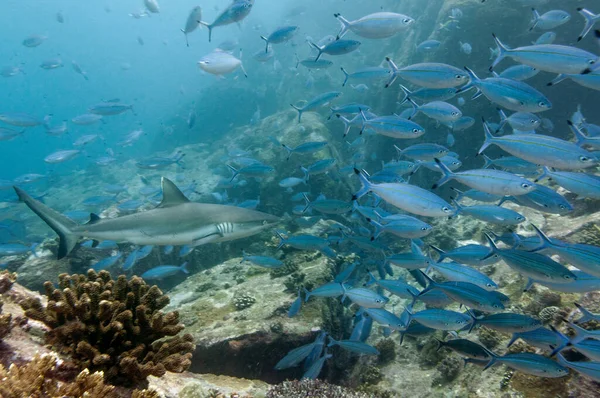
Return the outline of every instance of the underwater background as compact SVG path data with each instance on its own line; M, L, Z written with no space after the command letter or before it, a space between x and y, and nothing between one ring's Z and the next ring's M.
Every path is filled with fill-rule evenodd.
M84 369L101 370L108 388L96 396L130 395L133 388L153 388L158 396L343 397L576 397L600 395L600 238L599 117L600 85L598 16L600 4L591 0L379 0L305 0L123 1L5 0L0 15L3 37L0 43L0 270L7 269L0 281L0 365L37 363L36 351L58 356L72 367L68 377L56 377L62 364L50 364L43 374L54 383L66 383ZM161 207L165 177L193 202L235 206L281 218L251 236L220 243L173 245L82 238L73 252L58 260L59 238L38 216L21 203L13 185L79 224L132 215ZM113 358L110 366L98 363L98 352L114 356L115 340L102 339L87 361L76 339L95 345L76 328L94 318L107 329L116 319L134 330L123 342L141 339L146 321L131 307L131 325L116 315L104 318L94 309L82 316L90 286L99 282L111 295L94 298L129 306L120 275L127 275L129 291L162 325L143 345L150 354L138 355L139 364L166 364L132 370ZM482 150L487 128L493 139L529 135L554 137L555 152L539 142L515 149L500 142ZM493 34L506 46L493 72L524 64L506 76L519 89L505 93L489 68L499 55ZM387 37L373 38L351 26L340 36L342 26L374 13L389 13L371 28ZM519 187L499 187L494 174L470 179L458 173L478 169L505 171L511 184L527 184L527 198ZM541 46L552 55L514 55L510 49ZM437 77L409 68L438 62ZM0 397L34 395L7 384ZM171 337L170 353L162 359L158 346ZM424 204L429 199L448 208L440 213ZM52 303L74 307L64 316ZM221 18L224 25L211 27L211 41L207 26ZM563 61L561 50L578 60ZM215 210L216 219L232 210ZM76 304L65 291L76 291ZM423 190L402 191L407 184ZM586 23L592 27L578 40ZM498 321L492 314L511 314ZM386 35L384 23L395 24Z

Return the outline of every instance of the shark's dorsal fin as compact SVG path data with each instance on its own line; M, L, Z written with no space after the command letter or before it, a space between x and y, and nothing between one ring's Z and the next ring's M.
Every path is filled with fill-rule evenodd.
M98 215L94 213L90 213L90 218L86 225L89 225L94 224L101 220L101 219Z
M173 206L189 202L189 201L185 196L173 182L166 178L162 176L161 182L162 186L163 198L159 206L157 207L161 208Z

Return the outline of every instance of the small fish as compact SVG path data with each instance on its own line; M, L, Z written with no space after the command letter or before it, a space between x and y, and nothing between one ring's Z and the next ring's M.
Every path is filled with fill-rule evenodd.
M317 378L320 373L325 362L329 359L333 357L333 355L327 353L326 349L323 356L316 360L304 374L303 373L302 379L309 379L313 380L317 379Z
M469 282L489 291L499 288L498 285L489 277L473 268L454 262L432 262L427 269L432 269L443 276L450 281L465 282Z
M174 246L172 245L166 245L168 246L164 246L163 253L166 255L170 255L173 251L174 250Z
M432 101L419 106L411 97L411 92L404 86L400 85L405 94L404 100L400 102L400 106L408 101L413 107L413 111L407 119L411 119L420 112L433 119L443 123L451 123L456 121L462 117L462 112L453 105L442 101Z
M535 280L546 281L557 283L571 283L576 280L576 276L564 266L548 257L538 253L533 253L521 251L513 249L499 249L488 234L485 235L492 249L492 254L498 254L507 265L523 275Z
M236 177L240 175L248 177L261 178L266 176L276 170L272 167L261 163L256 163L248 166L243 167L239 169L237 169L230 165L227 165L232 172L233 173L230 181L233 181Z
M583 198L591 198L596 199L600 198L600 177L592 174L577 172L553 171L544 166L543 173L534 181L537 182L542 180L545 178L549 178L562 187Z
M272 257L265 256L249 255L243 250L243 257L241 263L246 261L258 266L266 268L281 268L284 264L283 262Z
M43 124L43 121L32 115L25 113L0 113L0 121L14 126L21 127L34 127Z
M49 155L44 158L45 163L54 164L61 163L72 159L82 152L79 150L60 150Z
M505 333L523 333L532 331L542 327L542 322L529 316L513 313L497 313L495 314L485 315L483 318L474 318L473 327L479 325Z
M594 314L589 311L582 306L582 305L578 303L574 303L574 305L578 308L582 315L582 317L573 322L577 324L585 323L591 321L593 321L600 322L600 314Z
M37 243L30 246L28 246L18 243L0 243L0 257L5 256L19 255L24 254L30 252L37 257L35 250L38 245Z
M421 63L410 65L401 69L387 56L386 61L388 62L392 75L384 87L388 88L396 80L398 76L416 85L428 88L452 88L467 83L469 77L464 71L450 65L439 63Z
M560 346L565 340L561 339L560 335L552 331L542 327L530 331L513 333L512 337L507 346L507 348L520 338L528 344L546 351L553 351L554 347Z
M377 293L369 289L359 287L357 288L346 289L342 283L342 287L344 291L342 299L342 303L347 296L350 300L354 303L363 308L382 308L389 300L388 298Z
M228 25L239 22L248 16L251 11L254 4L254 0L237 0L233 2L220 13L212 23L208 23L203 21L199 23L208 28L209 42L212 40L212 31L215 27Z
M432 245L429 246L439 254L438 263L442 262L444 259L449 258L457 262L457 263L478 266L493 264L499 262L501 259L499 255L493 253L489 247L476 244L468 244L470 245L461 246L452 250L444 251Z
M556 33L552 32L545 32L532 44L536 45L551 44L555 41L556 37ZM495 58L495 56L491 58Z
M457 339L459 338L446 341L436 340L438 344L438 352L442 347L448 348L462 356L465 357L478 360L485 360L489 361L491 357L488 350L484 347L476 343L466 339Z
M118 115L128 111L133 111L133 105L117 102L103 102L90 107L88 110L90 113L103 116L107 116Z
M472 98L477 98L483 94L488 99L496 104L513 111L536 113L549 110L553 107L549 99L540 92L531 86L523 82L515 80L498 77L493 77L481 79L470 69L466 67L465 68L470 78L470 82L459 90L459 94L472 88L476 88L476 92Z
M123 253L119 252L117 252L117 254L108 257L95 263L92 267L96 272L109 268L117 263L123 255Z
M425 143L423 144L416 144L403 149L400 149L398 146L394 145L394 147L397 151L399 157L404 156L414 159L422 161L432 161L436 158L442 158L447 155L450 151L446 148L437 144Z
M417 45L417 51L421 52L425 52L427 53L436 51L440 46L441 44L442 43L437 40L426 40Z
M151 269L143 273L141 277L146 280L161 280L168 277L176 275L180 273L189 274L187 267L187 261L180 266L166 265L159 266Z
M46 41L48 37L47 36L39 35L32 35L25 38L22 42L23 46L31 48L36 47L40 45L45 41Z
M502 60L508 56L518 63L531 66L542 71L551 72L559 74L580 74L593 70L597 64L598 56L578 48L569 46L550 44L533 45L515 48L510 48L506 46L494 35L493 36L499 50L498 56L490 67L490 71Z
M528 353L505 354L504 356L499 356L489 351L492 356L491 359L484 369L486 369L498 363L502 363L509 367L524 373L540 377L553 378L557 378L567 376L569 372L568 368L559 364L553 360L538 354Z
M508 68L503 71L499 74L499 77L504 78L522 81L526 80L535 76L539 73L539 70L531 66L525 65L516 65Z
M342 86L346 86L349 80L375 83L389 78L390 74L391 73L389 69L381 67L368 67L359 69L352 73L347 72L342 66L341 69L345 76ZM368 110L367 108L362 110Z
M301 107L291 104L289 105L298 111L299 115L298 118L298 122L301 123L301 118L303 113L309 111L314 110L318 108L327 104L334 99L342 95L342 92L333 91L331 92L327 92L319 95L315 97L309 101Z
M83 114L75 117L70 120L75 124L80 125L91 125L96 123L100 121L102 121L103 117L102 115L94 114Z
M49 70L59 68L64 66L63 61L59 58L53 58L46 60L41 63L40 66L43 69Z
M197 29L201 22L202 18L202 10L200 6L195 6L190 12L186 21L185 27L180 30L184 33L187 47L189 47L188 35Z
M361 183L361 188L357 193L353 195L352 200L357 200L366 194L372 192L376 194L389 204L413 214L432 217L436 217L449 216L455 212L451 205L438 196L422 188L408 184L387 183L379 184L374 184L369 181L366 176L357 169L353 169L358 176Z
M245 77L248 77L241 60L241 50L239 59L230 53L217 49L203 57L197 62L198 67L205 71L218 77L234 72L239 67L242 71Z
M297 299L293 302L288 311L288 317L291 318L295 316L300 312L302 304L301 291L301 289L298 289L298 295Z
M292 39L299 29L298 26L285 26L275 29L270 35L266 36L260 36L266 42L265 49L265 54L268 50L269 44L277 44L284 43Z
M306 142L295 147L291 148L283 143L282 146L287 152L287 156L286 160L290 160L289 159L293 153L300 153L304 154L317 152L323 149L328 145L328 141L315 141L311 142Z
M438 330L456 331L461 330L472 323L473 321L471 316L461 313L453 311L441 309L429 309L421 311L412 314L412 319L421 324L427 327Z
M405 15L391 12L378 12L363 17L354 21L349 21L343 17L338 13L334 15L341 24L341 29L337 36L337 40L341 39L349 30L359 36L371 39L379 39L392 37L399 32L406 29L411 26L415 21L414 19Z
M459 41L459 45L460 51L467 55L470 55L472 52L472 48L471 44L465 42L465 43Z
M310 45L318 51L315 61L319 60L322 54L337 55L344 55L357 50L361 43L361 41L340 39L320 46L312 42L309 42Z
M550 30L562 25L566 23L570 20L570 14L565 11L561 10L551 10L541 15L539 13L535 8L532 8L532 13L533 13L530 30L531 31L535 29L546 30Z
M598 160L594 155L582 149L574 143L549 136L538 134L532 134L508 135L500 137L494 137L491 133L489 127L484 120L484 124L485 141L478 153L481 154L485 149L491 145L496 145L512 155L531 163L570 170L591 167L597 164Z
M154 13L160 13L159 6L156 0L144 0L144 5L149 12Z
M73 70L77 73L84 77L85 80L89 80L89 78L87 72L82 69L82 68L76 61L72 60L71 63Z

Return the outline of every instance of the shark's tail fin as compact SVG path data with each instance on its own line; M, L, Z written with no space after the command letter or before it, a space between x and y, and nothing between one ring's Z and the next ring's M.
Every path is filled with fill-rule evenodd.
M14 188L20 200L24 203L56 232L60 239L59 240L58 259L63 258L71 252L77 243L78 236L72 232L72 229L78 225L76 223L67 217L50 208L39 201L33 198L23 190L15 186Z

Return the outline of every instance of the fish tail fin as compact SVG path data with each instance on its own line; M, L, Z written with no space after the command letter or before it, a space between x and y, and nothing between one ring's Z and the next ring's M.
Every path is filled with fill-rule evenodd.
M554 325L549 325L549 326L554 333L561 338L561 342L558 346L553 349L549 356L552 357L556 355L566 348L570 345L571 345L569 338L567 337L553 326Z
M71 231L78 224L35 199L18 187L14 186L14 189L20 200L23 202L51 228L56 232L59 237L58 260L66 256L72 251L76 244L79 237Z
M180 269L183 273L188 274L190 273L187 267L188 266L188 262L184 262L180 267Z
M212 38L212 31L213 27L212 25L208 23L203 21L199 21L199 24L208 28L208 34L209 42L211 42Z
M553 80L548 83L547 82L547 86L553 86L567 79L568 76L564 74L558 74Z
M365 286L369 286L377 282L377 281L373 274L369 271L368 270L369 279L365 284Z
M354 201L359 199L366 194L371 190L372 186L371 182L368 180L366 175L361 171L355 168L354 169L354 173L358 176L361 183L361 188L357 193L352 196L352 200Z
M184 29L180 29L183 34L184 34L186 42L186 46L189 47L189 43L187 34L185 30Z
M492 238L486 233L484 233L485 236L487 241L492 249L490 253L481 259L481 261L482 261L493 256L497 251L498 253L498 248Z
M547 166L543 166L543 171L541 175L537 177L534 181L534 183L536 183L544 179L544 178L548 178L551 179L550 172L549 168Z
M436 341L437 345L436 352L437 352L444 346L444 342L443 341L436 338L433 339Z
M38 247L40 243L34 243L30 246L30 250L32 254L34 257L39 258L39 257L36 252L37 245Z
M478 320L470 309L467 309L467 313L471 318L471 322L468 331L468 333L471 333L473 329L474 329L476 325Z
M298 116L298 120L299 124L301 122L301 118L303 111L302 109L293 104L289 104L297 111L298 111L299 115Z
M239 173L239 171L235 168L229 164L227 164L227 167L231 170L233 174L230 180L231 181L232 181L236 178Z
M343 73L344 73L345 77L344 81L342 85L343 86L345 86L346 85L348 80L350 76L346 70L342 67L340 68Z
M287 152L287 156L286 160L289 160L293 152L293 149L288 146L284 144L282 144L282 146Z
M498 356L490 351L486 349L489 353L491 355L491 359L490 360L483 369L484 371L491 367L495 364L498 363Z
M581 16L582 15L585 20L585 24L583 29L581 33L578 37L577 41L581 41L590 31L593 27L594 23L600 19L600 14L594 14L588 10L584 8L578 8L577 10Z
M342 38L348 31L351 25L349 21L343 17L342 17L340 13L337 13L333 16L337 18L341 25L341 29L336 38L336 40L338 40Z
M460 94L469 90L474 87L476 83L480 81L480 80L473 70L465 66L464 69L467 73L470 79L468 83L463 86L456 91L456 94ZM475 97L479 95L480 91L477 87L477 91L476 93L472 98L472 99L477 98Z
M532 8L532 15L531 26L529 29L530 32L533 31L539 22L540 18L540 15L538 11L534 8Z
M306 194L304 193L302 193L302 195L305 201L306 201L306 205L304 209L303 208L302 213L304 213L310 208L311 204L311 203Z
M323 47L319 47L318 45L311 41L307 42L314 48L318 51L317 57L315 58L315 62L319 60L320 56L322 55Z
M589 310L585 309L582 305L578 303L574 303L574 304L579 310L582 314L582 317L575 321L574 323L576 324L583 323L587 322L596 318Z
M482 154L484 150L494 143L495 138L492 134L488 125L484 118L482 117L483 126L484 128L485 140L478 152L477 155L478 155Z
M574 330L575 334L575 335L570 341L572 345L574 345L586 339L590 336L588 331L585 329L575 324L564 319L565 322Z
M413 308L415 303L418 299L418 295L414 294L411 290L408 289L406 290L411 297L412 301L411 302L405 309L409 314L410 316L411 319L412 317L412 308Z
M348 134L350 130L351 126L350 121L342 115L338 114L336 114L336 117L344 123L344 135L342 136L346 137Z
M576 144L579 146L585 145L587 143L588 139L583 133L578 126L575 125L571 120L567 120L570 129L574 135L576 139Z
M265 47L265 53L268 53L269 43L268 37L267 39L266 37L261 35L260 37L266 42Z
M400 86L403 91L405 95L405 98L400 102L400 106L401 105L407 102L408 102L412 105L413 109L413 110L412 114L406 119L411 120L419 111L419 106L410 96L412 93L409 89L402 85L400 85Z
M378 222L369 218L367 218L367 221L376 228L372 236L371 237L371 241L378 239L378 237L382 234L384 230L384 226Z
M497 129L496 129L495 133L497 133L504 128L504 127L508 121L508 117L507 117L505 112L500 108L497 108L500 118L500 122Z
M455 174L441 161L437 158L434 158L434 160L443 173L443 177L436 183L432 186L432 189L435 189L443 185L454 178Z
M511 51L511 49L503 44L495 34L493 33L492 35L496 43L498 50L498 54L496 58L492 64L489 68L491 72L497 64L503 59L506 57L507 53Z
M338 344L338 341L333 338L329 335L327 336L328 342L327 347L330 347L335 345Z
M309 170L303 166L300 166L300 170L304 173L305 177L304 178L304 183L306 184L309 180L310 177Z
M286 240L278 231L275 231L276 235L279 237L280 241L280 242L277 247L277 251L278 250L285 244Z
M398 154L398 158L400 158L401 157L404 150L399 147L395 144L393 145Z
M493 166L493 160L486 155L484 154L482 155L485 163L484 164L483 168L486 169L492 166Z
M451 190L458 194L457 195L454 199L456 203L457 202L458 202L463 198L465 193L457 188L451 187ZM485 166L484 167L485 169Z
M540 245L533 249L529 251L531 252L536 252L555 246L553 242L552 243L546 234L533 224L530 225L534 228L534 229L540 239Z
M306 289L306 287L303 287L303 288L305 295L305 302L309 302L308 301L311 295L311 292Z
M509 342L508 343L506 348L508 348L518 340L519 337L518 333L513 333L513 334Z
M395 63L394 62L390 57L386 57L386 61L388 62L388 66L390 67L391 75L392 75L388 81L385 85L385 89L392 85L397 78L399 69Z

